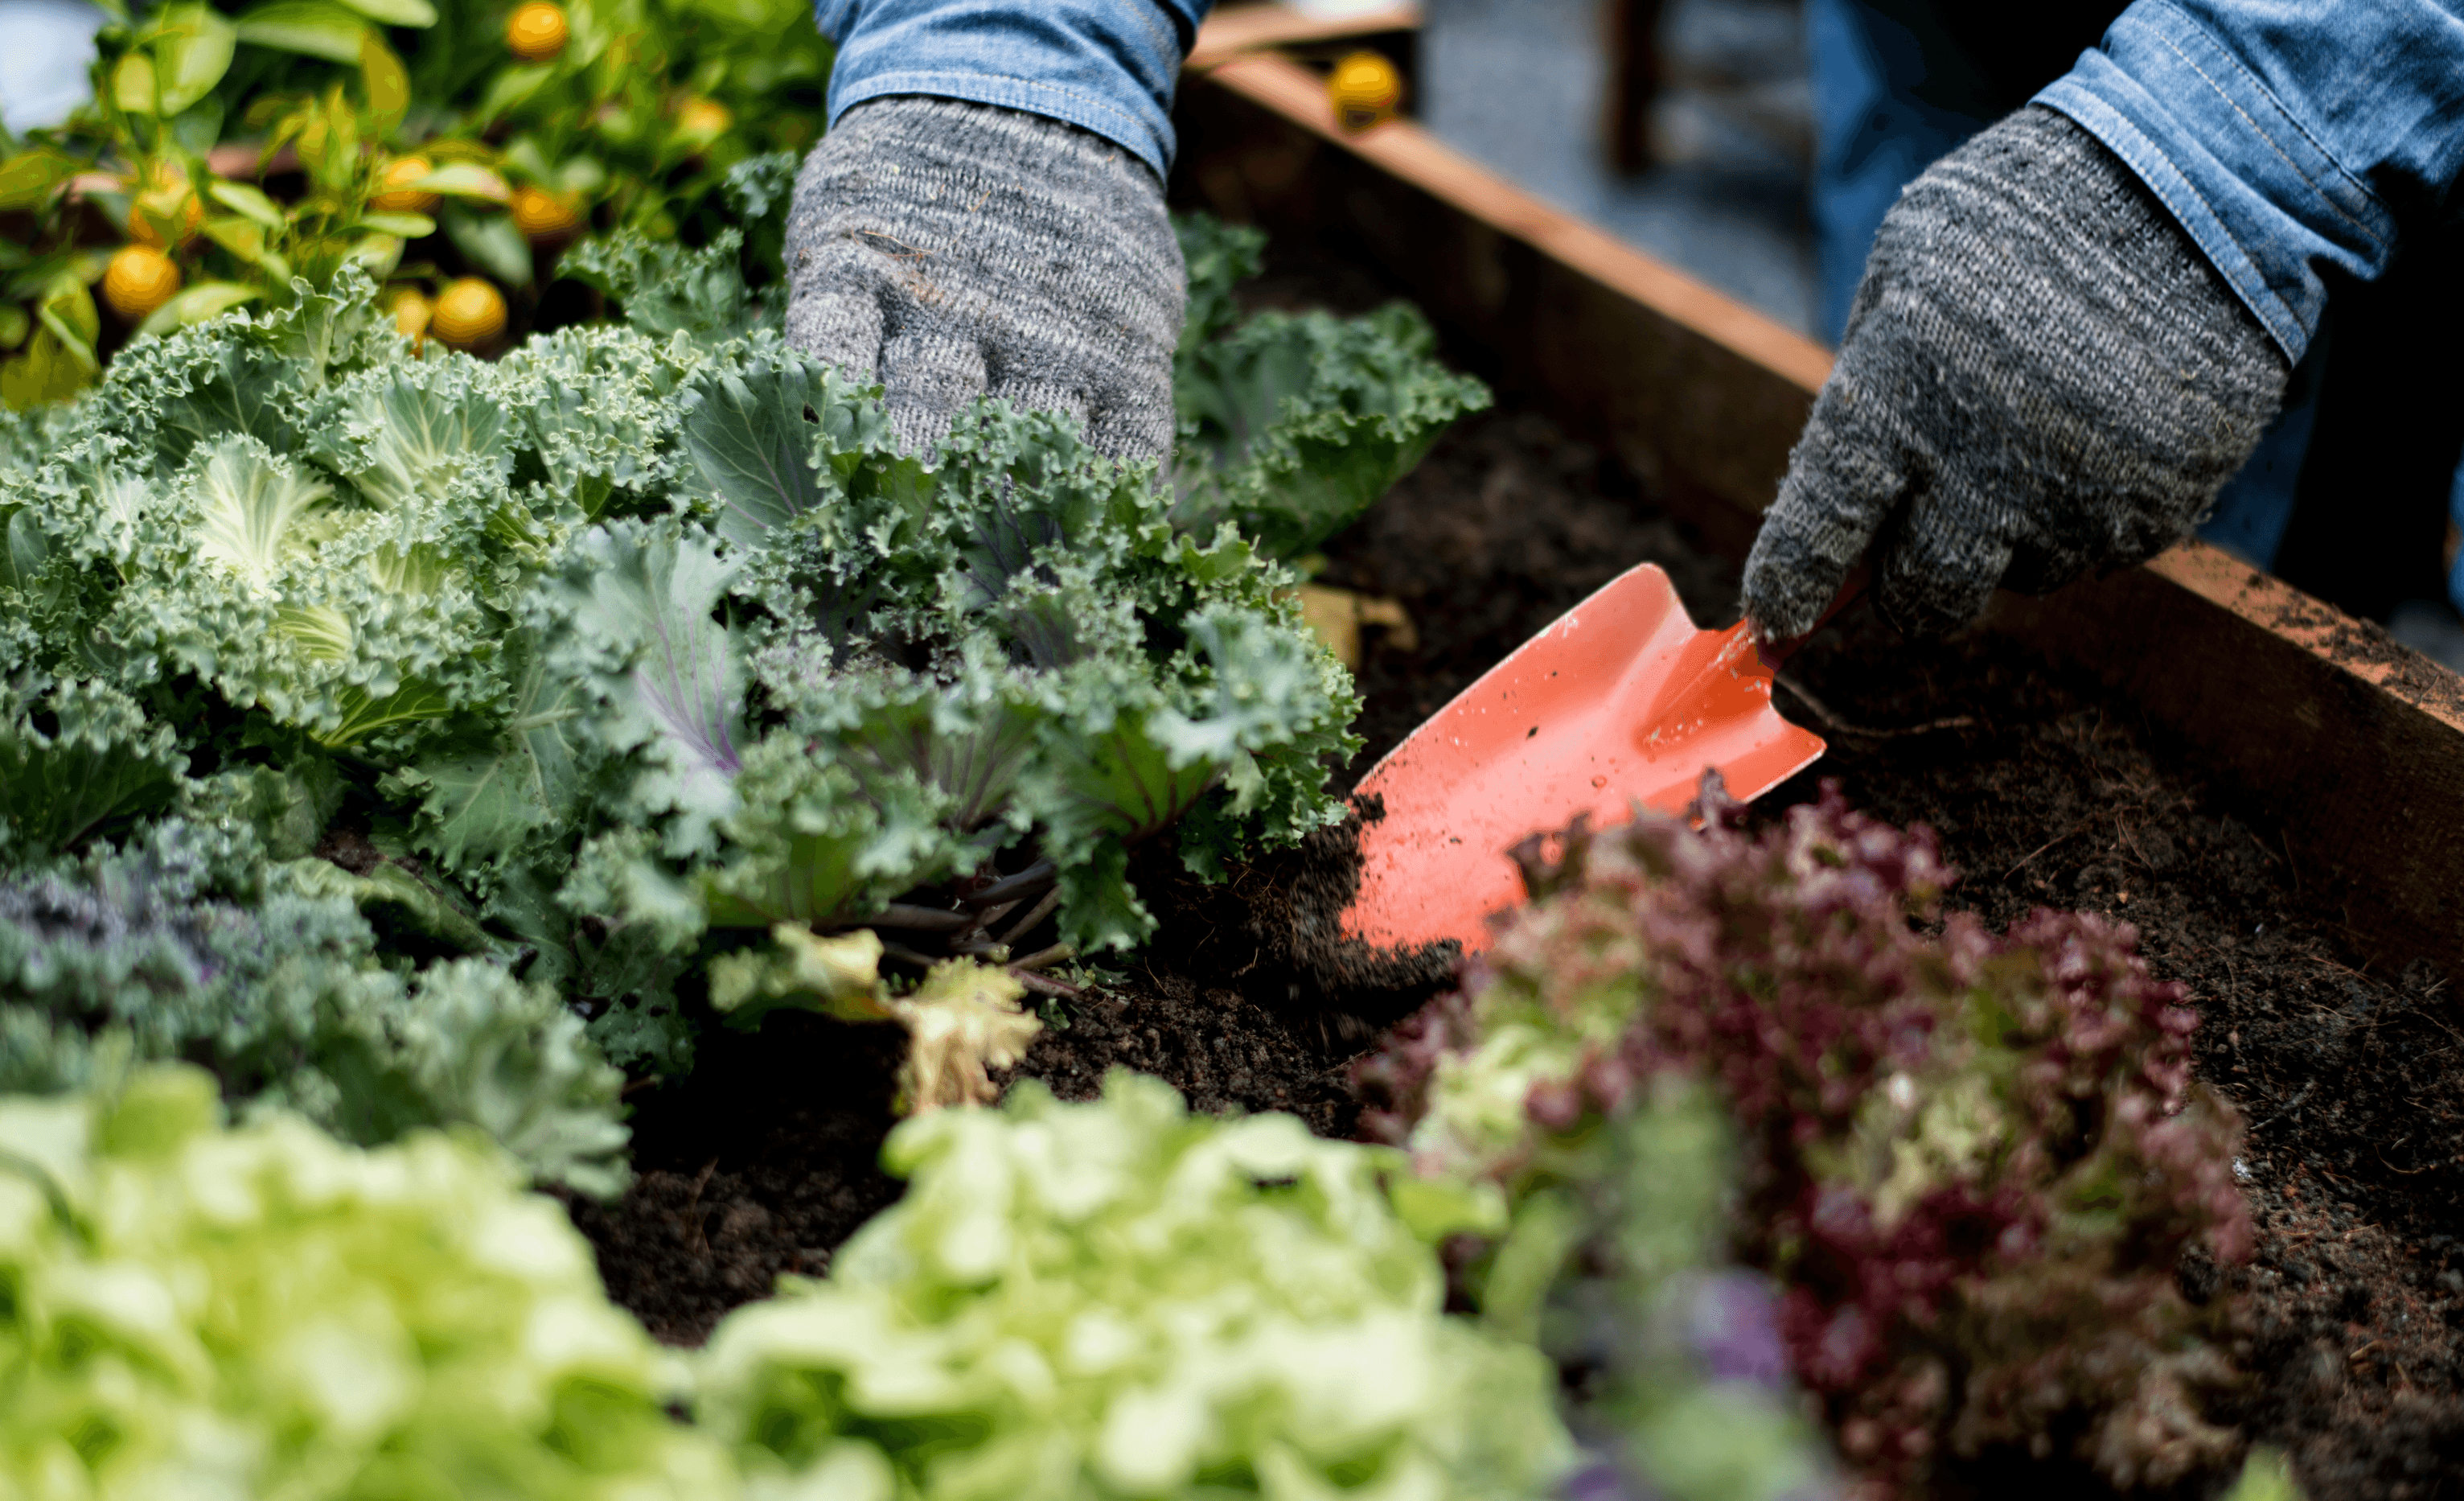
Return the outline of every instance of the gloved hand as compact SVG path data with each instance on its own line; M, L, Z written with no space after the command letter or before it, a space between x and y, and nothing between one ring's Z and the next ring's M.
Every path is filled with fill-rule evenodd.
M784 240L790 288L785 335L790 344L851 372L868 372L887 386L887 407L902 443L918 452L942 439L958 408L986 393L1023 408L1067 410L1083 421L1091 446L1115 458L1164 458L1173 444L1172 362L1186 298L1184 265L1155 173L1122 147L1067 124L1001 108L936 98L890 97L853 106L812 152L801 173Z
M2042 593L2091 568L2139 562L2179 540L2248 456L2278 408L2291 369L2285 357L2138 176L2084 130L2056 112L2032 105L1982 133L1914 181L1884 219L1853 305L1842 346L1746 564L1745 610L1764 641L1790 642L1811 631L1860 556L1873 565L1873 586L1885 615L1908 633L1943 631L1981 613L1996 585Z

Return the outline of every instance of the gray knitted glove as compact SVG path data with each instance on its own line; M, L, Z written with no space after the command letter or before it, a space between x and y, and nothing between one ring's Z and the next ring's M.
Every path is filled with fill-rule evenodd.
M1855 299L1842 346L1746 565L1745 610L1765 641L1789 642L1813 629L1855 562L1867 557L1884 614L1910 634L1944 630L1979 615L1996 585L2043 593L2092 568L2139 562L2179 540L2248 456L2278 408L2290 367L2279 350L2136 174L2084 130L2052 110L2030 106L1991 127L1921 175L1885 217Z
M1183 319L1186 273L1155 173L1122 147L1067 124L1000 108L935 98L893 97L852 107L810 155L801 174L785 237L790 287L785 334L792 346L883 382L895 431L912 451L939 442L959 408L987 393L1024 408L1065 410L1083 421L1090 444L1114 458L1164 458L1173 445L1172 358Z

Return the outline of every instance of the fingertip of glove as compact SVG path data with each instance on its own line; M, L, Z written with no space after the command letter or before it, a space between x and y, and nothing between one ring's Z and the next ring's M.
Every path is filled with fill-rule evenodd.
M1775 642L1793 641L1812 632L1844 574L1844 565L1836 565L1767 522L1749 554L1742 583L1742 610L1760 640Z

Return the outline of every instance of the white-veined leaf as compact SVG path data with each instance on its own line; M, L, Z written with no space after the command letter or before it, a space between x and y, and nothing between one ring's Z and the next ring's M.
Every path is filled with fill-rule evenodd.
M360 221L360 227L382 233L407 239L422 238L436 232L436 222L427 215L409 211L377 211L364 214Z
M385 24L419 28L433 27L439 15L428 0L343 0L351 9L367 17Z
M252 185L226 179L216 179L208 185L207 193L217 202L268 230L279 231L287 222L284 210L260 189Z
M258 587L269 586L285 562L316 545L329 531L321 522L332 499L331 486L277 457L253 438L231 435L209 448L205 462L192 473L198 514L196 553L229 569Z
M138 333L162 336L180 326L208 321L263 295L257 287L227 281L207 281L185 287L141 324Z

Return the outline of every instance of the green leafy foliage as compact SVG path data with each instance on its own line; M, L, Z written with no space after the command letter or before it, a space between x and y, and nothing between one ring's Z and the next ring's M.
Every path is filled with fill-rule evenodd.
M738 1311L720 1326L706 1356L695 1411L703 1425L743 1449L747 1473L857 1495L1064 1497L1364 1494L1501 1498L1540 1493L1569 1452L1552 1407L1553 1375L1537 1354L1442 1314L1443 1277L1435 1252L1388 1200L1400 1160L1381 1150L1314 1139L1289 1115L1221 1121L1190 1116L1168 1085L1115 1071L1099 1102L1064 1105L1032 1082L1016 1088L1001 1112L943 1111L903 1123L886 1149L891 1168L912 1180L906 1196L838 1251L827 1282L790 1281L777 1299Z
M92 1497L434 1495L728 1497L737 1491L728 1454L665 1415L676 1373L635 1323L605 1301L590 1251L554 1201L518 1192L513 1167L482 1139L426 1132L372 1152L343 1145L286 1112L226 1129L213 1079L191 1068L151 1068L70 1096L0 1096L0 1469L28 1493Z
M669 1071L688 1069L714 963L759 946L782 924L818 936L882 927L897 1001L941 958L1042 964L1142 939L1154 923L1127 880L1131 846L1165 838L1201 873L1333 821L1325 766L1352 752L1353 684L1299 620L1289 574L1234 523L1189 531L1155 469L1104 459L1066 419L982 403L930 454L897 448L876 391L791 352L761 320L677 318L672 302L628 291L629 325L563 329L486 362L404 341L380 306L374 278L347 266L322 290L132 345L91 396L11 437L0 476L10 565L0 575L0 680L17 685L0 735L0 873L47 878L170 820L251 832L233 886L182 900L313 902L360 923L282 1024L238 1014L242 986L190 987L192 1022L153 1033L115 1002L63 1003L30 1052L74 1052L113 1026L216 1064L235 1092L270 1091L368 1140L429 1120L482 1122L550 1177L604 1184L610 1103L544 996L573 1007L615 1064ZM1015 1051L1003 1004L953 1005L953 1059ZM701 265L713 307L755 305L724 254ZM975 1064L917 1069L917 1098L971 1093ZM673 249L619 239L605 259L649 265Z
M435 964L408 980L378 960L376 935L344 884L357 879L319 860L269 868L253 857L255 839L223 840L190 823L157 824L142 842L49 873L0 880L0 1091L59 1090L88 1083L101 1059L121 1055L207 1060L232 1093L291 1106L350 1140L382 1143L416 1127L465 1123L489 1132L539 1178L606 1197L627 1182L617 1093L622 1082L551 989L524 984L478 959Z
M810 8L788 0L565 0L517 46L508 31L515 0L217 0L130 11L114 5L99 35L93 98L63 125L0 143L0 207L31 220L31 232L0 254L0 404L15 409L61 400L91 385L122 341L210 320L240 305L287 306L297 279L321 292L348 265L387 283L407 333L429 327L438 291L461 276L486 277L517 334L542 313L537 286L561 251L604 230L634 231L643 265L682 254L774 284L781 279L781 206L801 154L820 137L832 48L815 32ZM686 307L724 282L675 275L639 282ZM753 319L760 312L739 283L729 296ZM462 331L463 342L500 343L496 331ZM118 252L96 246L99 232L128 240Z
M1546 1172L1521 1184L1508 1230L1477 1271L1482 1317L1492 1326L1540 1339L1565 1368L1585 1372L1577 1425L1592 1436L1597 1456L1572 1493L1662 1497L1670 1501L1801 1501L1840 1492L1820 1434L1802 1411L1802 1395L1789 1380L1770 1280L1728 1262L1724 1224L1737 1181L1738 1152L1722 1102L1698 1082L1668 1074L1655 1081L1617 1117L1590 1132L1551 1140Z
M2238 1316L2232 1295L2193 1305L2175 1281L2180 1255L2195 1245L2226 1264L2248 1258L2253 1231L2230 1167L2239 1126L2229 1104L2190 1076L2190 1014L2179 986L2150 980L2126 925L2040 909L1999 938L1938 902L1949 876L1927 831L1892 829L1848 810L1835 786L1762 836L1706 775L1700 829L1653 814L1610 834L1568 833L1562 862L1526 867L1535 902L1504 930L1462 993L1438 1003L1361 1073L1387 1108L1382 1126L1431 1171L1486 1179L1522 1202L1596 1192L1617 1160L1577 1151L1586 1137L1623 1119L1671 1075L1716 1090L1739 1146L1744 1192L1726 1215L1729 1248L1783 1285L1776 1328L1792 1373L1822 1401L1847 1460L1894 1487L1921 1482L1941 1456L2061 1445L2118 1488L2161 1490L2223 1477L2242 1447L2217 1407L2237 1381L2224 1352Z
M1349 524L1421 460L1452 420L1489 406L1491 395L1477 380L1447 372L1434 361L1435 334L1416 309L1396 303L1359 320L1268 311L1240 321L1232 285L1257 271L1264 236L1201 218L1177 221L1191 283L1189 322L1177 361L1175 392L1179 423L1179 453L1173 474L1176 523L1198 534L1231 519L1267 553L1289 560L1311 552Z
M0 854L23 861L58 853L116 826L168 807L187 765L169 726L150 723L135 702L105 685L71 680L27 702L0 729Z

